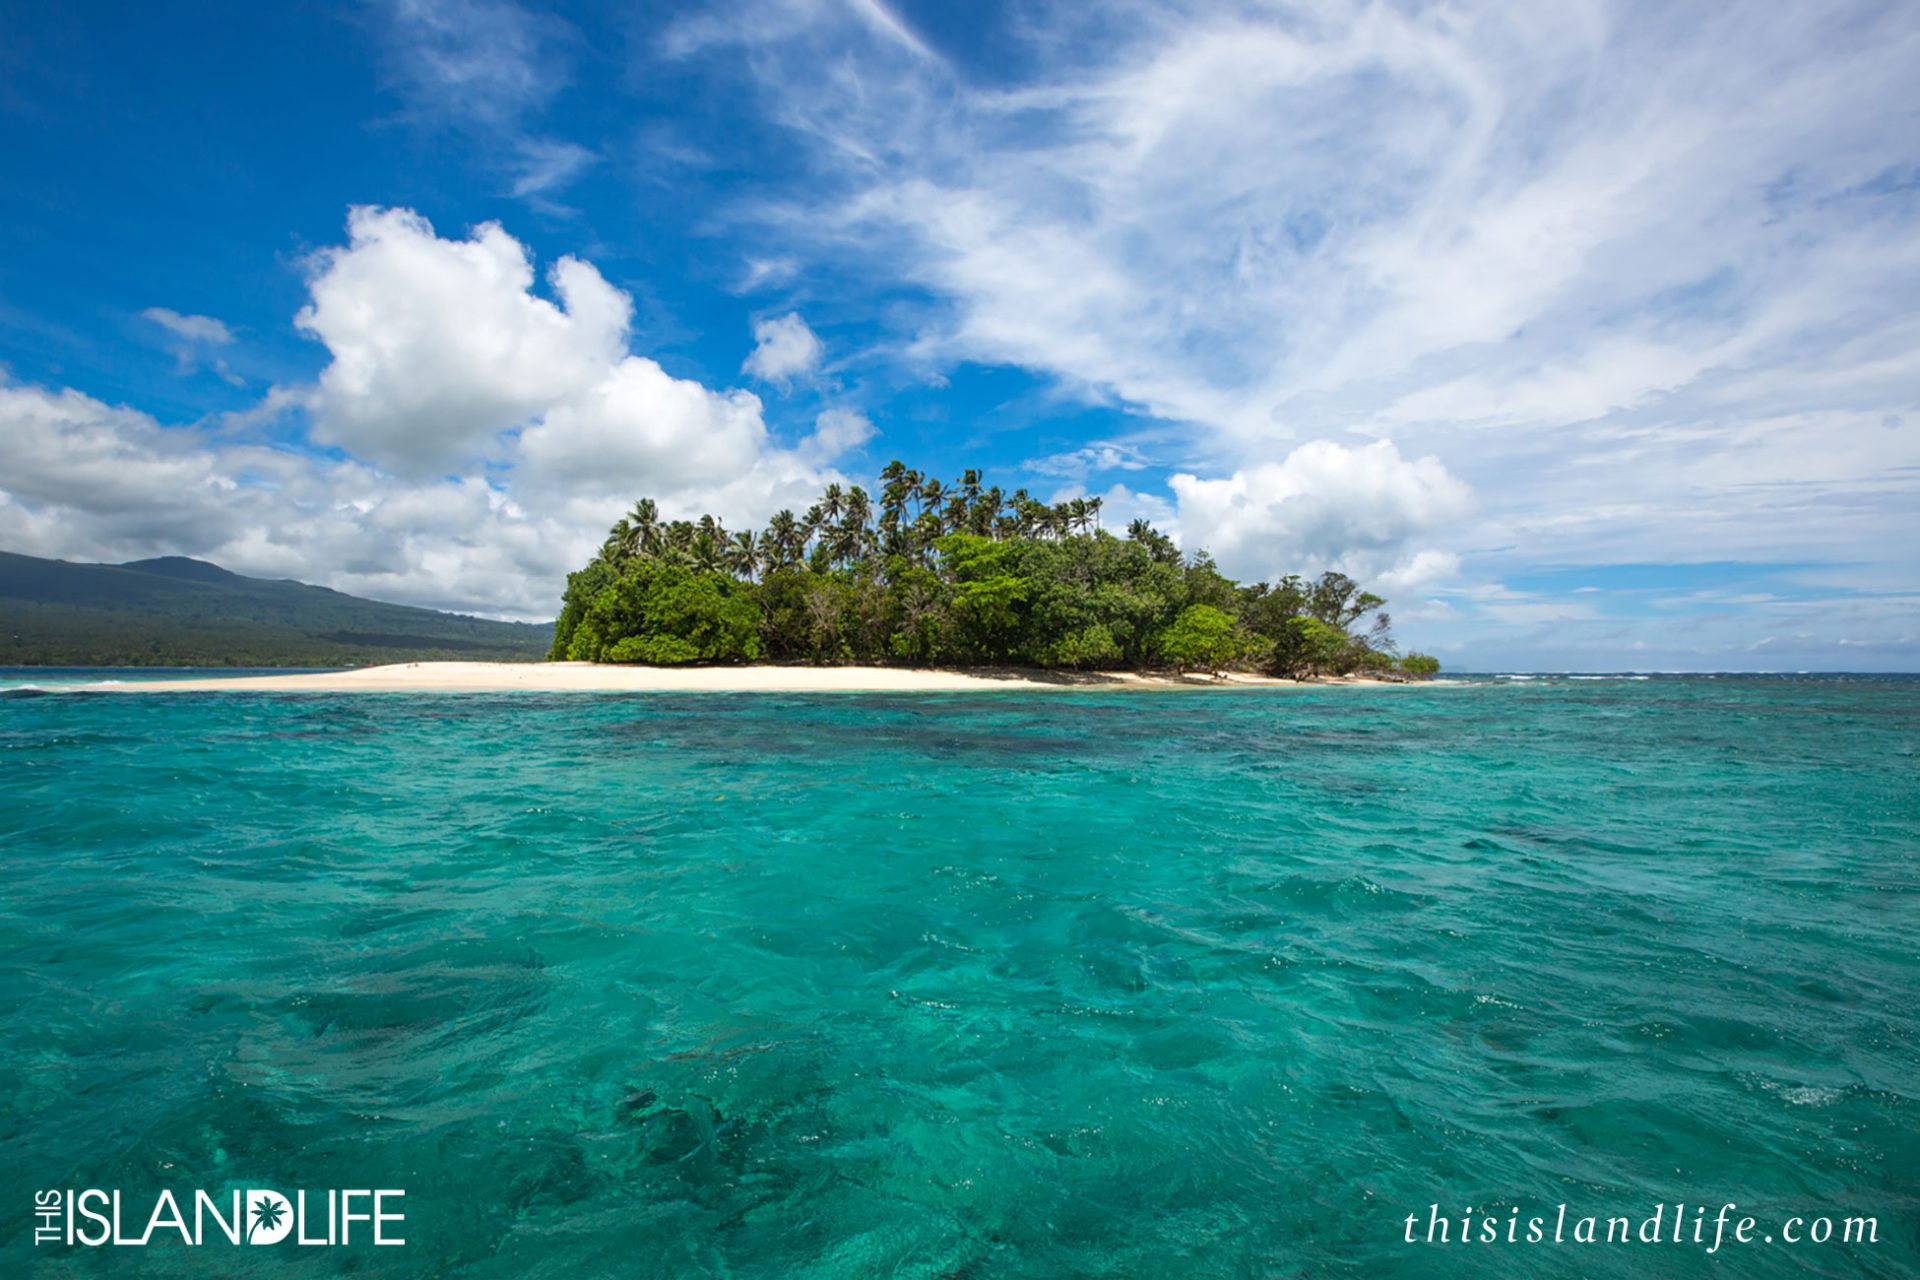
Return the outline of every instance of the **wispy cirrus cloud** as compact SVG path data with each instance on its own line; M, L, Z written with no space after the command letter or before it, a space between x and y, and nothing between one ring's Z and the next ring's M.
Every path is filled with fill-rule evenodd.
M214 349L229 346L234 342L234 335L225 323L215 317L182 313L166 307L149 307L140 316L168 334L168 346L182 374L191 373L205 367L231 385L242 385L244 381L231 371L224 358L214 353Z
M1234 2L1127 6L1095 30L1069 7L1027 9L1020 56L989 66L912 54L842 6L783 4L730 11L763 108L809 149L818 178L768 197L762 216L836 270L916 281L933 300L896 347L918 362L1014 364L1185 428L1159 448L1188 481L1180 522L1247 572L1315 549L1252 491L1318 440L1405 516L1374 525L1399 534L1372 546L1357 525L1345 553L1401 580L1446 589L1435 568L1458 562L1459 637L1501 616L1463 591L1544 560L1785 558L1806 545L1864 575L1920 530L1920 343L1910 304L1920 293L1920 182L1905 124L1920 108L1920 20L1896 5L1682 7L1593 1L1545 9L1489 4L1375 6ZM1436 504L1400 470L1424 459L1478 504ZM1247 499L1195 509L1241 484Z
M201 315L183 314L165 307L150 307L142 312L142 317L158 325L176 338L189 343L212 345L227 345L233 343L233 335L225 323L213 317Z
M511 195L523 198L543 198L547 193L561 190L598 160L594 153L576 144L543 139L526 139L519 145L518 172L511 185Z
M894 50L924 62L939 62L938 56L894 7L882 0L762 0L758 4L714 6L690 11L665 25L656 42L662 52L677 59L717 48L770 47L824 35L830 40L835 37L834 27L850 23Z
M1122 442L1094 441L1076 449L1024 461L1022 468L1037 474L1083 480L1090 475L1119 471L1140 471L1149 466L1146 457L1137 447Z
M504 174L510 194L548 211L565 211L554 201L560 190L599 160L596 153L578 141L552 137L539 128L539 117L570 81L569 52L579 37L565 21L506 0L375 0L373 11L394 88L406 104L406 117L420 127L458 131Z

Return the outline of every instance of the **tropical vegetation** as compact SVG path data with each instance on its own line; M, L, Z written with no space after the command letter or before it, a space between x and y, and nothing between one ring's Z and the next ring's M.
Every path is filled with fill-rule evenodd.
M1356 673L1429 677L1440 665L1427 655L1399 653L1382 599L1339 572L1244 585L1224 576L1204 550L1188 555L1148 522L1134 519L1120 537L1102 527L1099 497L1045 504L1019 488L1007 494L970 469L952 486L894 461L882 471L877 499L860 486L830 485L804 514L781 510L763 529L729 531L719 519L666 520L653 500L642 499L614 525L592 562L570 576L552 641L553 659L663 664L783 661L1100 669L1253 670L1298 677Z

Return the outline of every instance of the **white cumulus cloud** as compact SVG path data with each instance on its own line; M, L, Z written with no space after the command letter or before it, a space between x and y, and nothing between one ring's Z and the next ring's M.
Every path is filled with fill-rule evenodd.
M468 240L441 240L426 220L409 211L361 207L350 212L347 246L322 251L315 259L310 302L295 318L299 329L324 343L334 359L320 375L314 409L316 438L397 470L419 473L461 462L487 447L499 432L520 425L553 404L592 389L624 354L632 304L591 266L574 258L559 259L549 275L558 303L533 294L534 270L523 246L496 224L481 225Z
M874 424L863 414L848 409L829 409L817 414L814 433L803 442L801 448L806 455L823 460L833 459L859 448L876 435Z
M518 617L550 616L564 571L597 540L590 526L530 515L479 477L411 482L354 461L328 461L297 449L241 442L201 429L162 426L147 415L74 392L0 383L0 545L28 554L113 561L170 553L203 557L245 574L303 579L380 599Z
M820 365L824 346L798 313L790 313L784 316L763 319L754 323L753 332L756 345L743 364L743 372L767 382L783 383L812 372Z
M516 617L552 616L566 572L584 560L620 511L640 496L653 496L670 517L711 512L738 525L808 501L838 475L832 463L873 434L867 419L846 409L822 412L812 433L788 448L772 437L757 396L669 376L655 360L628 352L630 299L582 260L562 257L546 276L553 298L540 295L528 250L495 223L446 239L413 211L360 208L350 212L347 242L315 257L298 328L325 345L331 358L315 384L276 387L256 410L227 416L217 428L165 426L146 414L82 394L0 381L0 545L32 554L114 560L169 553L206 557L241 573L293 577L380 599ZM263 427L304 411L310 421L304 439L269 442L252 439ZM344 457L316 453L311 444L335 445Z
M1247 466L1222 479L1202 479L1190 474L1175 474L1169 483L1178 499L1182 542L1190 548L1207 548L1230 575L1264 579L1295 570L1339 569L1368 579L1392 571L1407 576L1416 564L1428 571L1446 563L1428 549L1409 549L1413 540L1448 528L1471 510L1471 494L1435 457L1404 460L1392 442L1382 440L1356 449L1325 440L1299 445L1281 461Z
M556 404L518 438L522 481L579 494L616 495L629 492L636 475L663 489L716 485L753 468L769 443L758 397L746 391L716 392L690 380L672 378L652 359L630 356L620 361L591 387Z

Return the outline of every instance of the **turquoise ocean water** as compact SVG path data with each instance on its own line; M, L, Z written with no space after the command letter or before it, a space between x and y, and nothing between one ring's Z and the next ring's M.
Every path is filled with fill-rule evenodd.
M1415 689L934 696L255 695L0 693L0 1274L527 1276L1914 1276L1920 1254L1920 679L1507 680ZM149 1204L156 1189L395 1187L407 1190L405 1249L34 1247L28 1218L34 1189L96 1185ZM1632 1216L1734 1201L1766 1230L1792 1214L1878 1217L1878 1245L1602 1245L1424 1244L1429 1211ZM0 686L62 682L13 672Z

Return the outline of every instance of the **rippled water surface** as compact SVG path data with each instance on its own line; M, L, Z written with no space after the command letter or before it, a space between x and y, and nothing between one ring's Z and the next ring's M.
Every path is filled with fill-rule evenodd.
M0 1273L533 1276L1123 1276L1916 1275L1920 1264L1920 680L1510 681L1416 689L937 696L0 694ZM372 1187L407 1189L406 1249L34 1249L27 1213L35 1187ZM1731 1256L1669 1246L1406 1245L1405 1216L1494 1206L1642 1217L1677 1200L1756 1213L1877 1214L1877 1247L1748 1245Z

